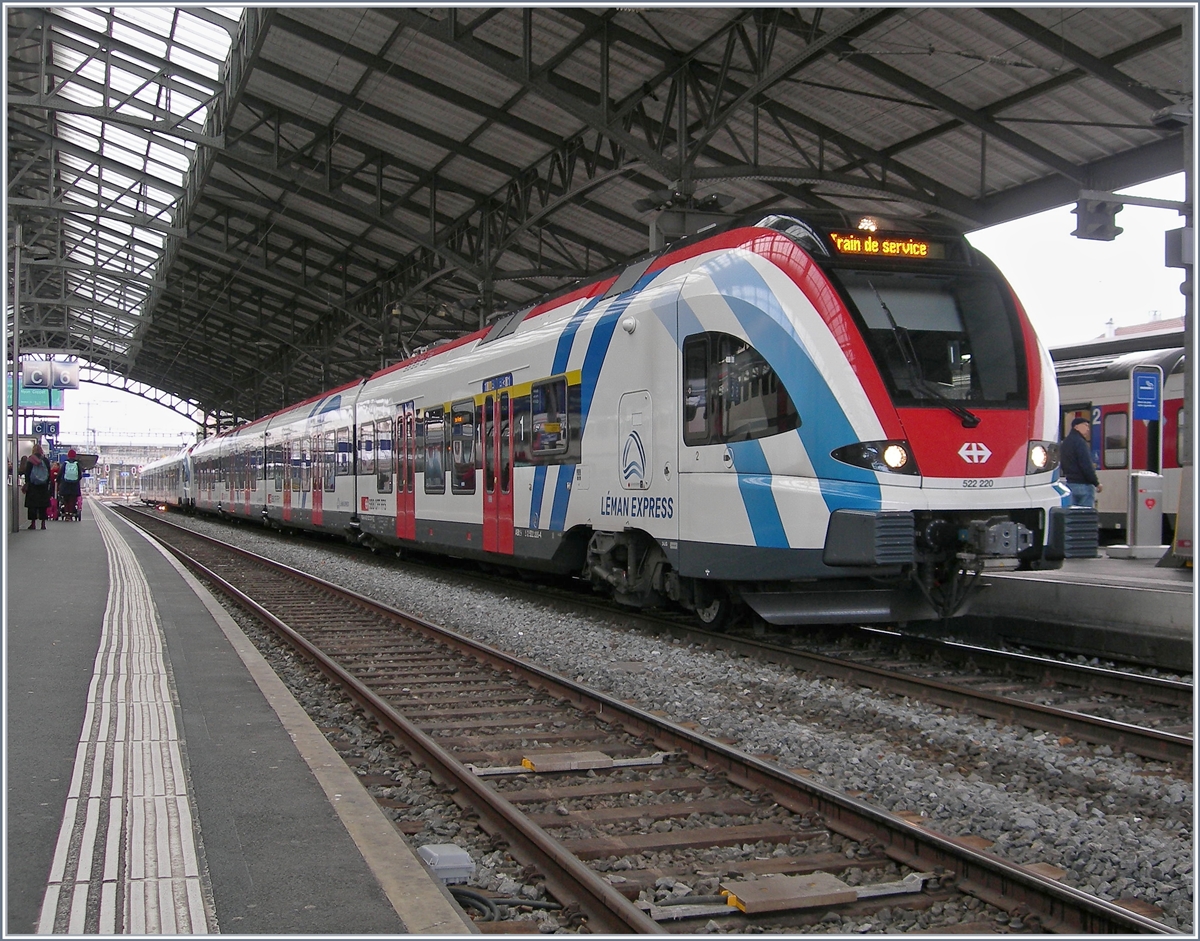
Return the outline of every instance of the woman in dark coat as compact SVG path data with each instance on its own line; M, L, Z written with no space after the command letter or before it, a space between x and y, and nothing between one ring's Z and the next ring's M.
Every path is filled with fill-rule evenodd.
M20 473L26 479L22 489L25 494L25 504L30 522L28 529L36 529L37 520L41 520L41 530L46 528L47 513L50 503L50 495L51 481L49 472L50 464L39 443L34 443L31 456L22 460Z

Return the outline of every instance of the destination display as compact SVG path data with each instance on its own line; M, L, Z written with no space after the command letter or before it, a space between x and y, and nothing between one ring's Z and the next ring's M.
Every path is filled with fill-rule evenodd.
M867 233L855 233L845 234L830 231L829 237L836 251L844 255L869 256L916 260L945 260L945 246L943 242L909 237L890 237Z

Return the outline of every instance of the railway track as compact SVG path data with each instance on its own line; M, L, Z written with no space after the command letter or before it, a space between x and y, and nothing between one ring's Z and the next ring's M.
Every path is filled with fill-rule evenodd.
M512 578L456 571L454 576L543 601L551 597L572 608L584 607L611 615L616 609L625 623L668 634L686 642L703 644L929 703L1150 758L1185 765L1193 763L1193 684L1138 673L1082 665L1057 659L922 637L878 628L833 628L834 642L820 642L820 632L730 630L719 632L703 629L692 616L632 611L587 592L544 585L525 585ZM330 541L337 551L357 556L359 549Z
M965 901L963 930L1047 930L1063 932L1172 933L1171 928L973 848L969 841L944 837L676 724L302 573L141 514L138 521L181 558L300 649L393 735L406 757L428 770L491 838L537 872L568 915L594 932L630 933L689 932L712 919L724 930L770 930L814 926L832 910L849 916L881 909L946 907ZM615 870L612 863L634 855L647 862L645 868Z
M660 628L695 642L702 641L796 668L1033 729L1046 731L1158 760L1190 765L1193 760L1193 686L1189 683L993 649L870 628L838 630L842 642L820 644L805 636L779 635L770 640L745 634L712 634L669 619Z

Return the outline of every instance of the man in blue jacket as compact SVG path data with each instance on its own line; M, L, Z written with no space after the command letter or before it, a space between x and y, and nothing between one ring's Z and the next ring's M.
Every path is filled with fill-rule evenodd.
M1072 498L1072 505L1091 508L1095 507L1095 494L1102 491L1102 486L1098 480L1090 446L1091 428L1090 419L1083 417L1077 417L1072 421L1070 433L1064 438L1060 448L1060 457L1062 474L1070 489Z

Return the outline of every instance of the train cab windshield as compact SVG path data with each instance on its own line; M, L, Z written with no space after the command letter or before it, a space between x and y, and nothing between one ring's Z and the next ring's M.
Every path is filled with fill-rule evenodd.
M837 267L830 273L839 282L897 405L912 406L942 403L957 413L968 408L1021 408L1027 405L1026 365L1023 339L1016 317L999 281L979 273L893 271Z

